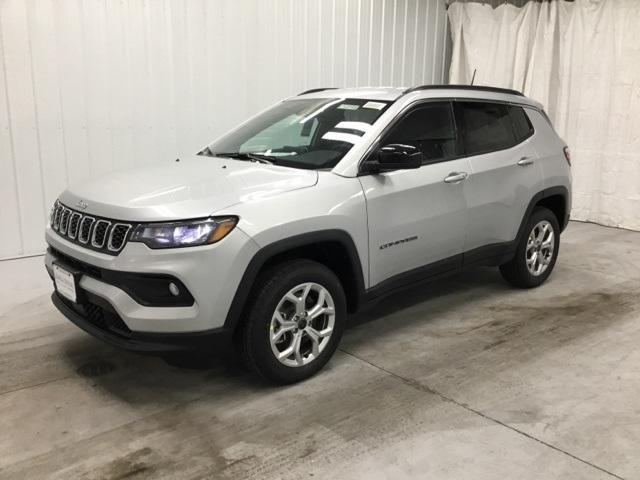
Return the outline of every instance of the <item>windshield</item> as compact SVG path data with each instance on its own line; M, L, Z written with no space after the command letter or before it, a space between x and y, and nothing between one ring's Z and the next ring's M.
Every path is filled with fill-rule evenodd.
M333 168L363 135L387 108L390 102L361 99L346 99L296 99L285 101L264 112L238 129L222 137L202 150L198 155L221 156L307 169L320 169Z

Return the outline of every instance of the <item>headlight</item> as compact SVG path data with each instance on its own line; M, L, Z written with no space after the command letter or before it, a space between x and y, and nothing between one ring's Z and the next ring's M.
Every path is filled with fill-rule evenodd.
M181 222L174 222L162 224L143 224L136 227L132 234L130 241L141 242L154 249L196 246L214 243L222 239L232 231L239 220L235 217L225 217L223 218L214 218Z

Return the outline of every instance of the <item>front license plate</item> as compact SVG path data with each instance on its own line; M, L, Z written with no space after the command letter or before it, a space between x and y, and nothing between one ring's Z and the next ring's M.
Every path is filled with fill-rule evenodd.
M75 281L73 274L57 265L53 264L55 285L57 292L71 301L76 302L77 300Z

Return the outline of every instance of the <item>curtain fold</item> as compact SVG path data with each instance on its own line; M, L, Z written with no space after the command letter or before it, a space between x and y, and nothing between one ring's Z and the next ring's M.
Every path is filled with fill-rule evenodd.
M572 150L574 188L572 218L640 231L640 30L637 23L640 18L640 0L578 0L571 2L553 0L544 2L529 2L521 8L505 3L494 9L488 4L454 2L448 9L453 45L450 72L450 84L469 84L476 69L475 84L514 88L539 101L544 105L558 132Z

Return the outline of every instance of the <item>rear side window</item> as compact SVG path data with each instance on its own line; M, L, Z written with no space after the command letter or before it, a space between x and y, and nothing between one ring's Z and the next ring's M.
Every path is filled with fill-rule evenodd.
M460 121L462 129L462 142L465 155L475 155L509 148L517 143L508 106L504 104L479 102L458 102L458 107L460 114Z
M517 143L521 142L533 134L533 127L523 107L509 106L508 108Z
M393 126L383 141L383 145L394 144L408 144L419 148L425 156L427 164L450 159L456 155L456 135L451 102L430 102L408 112L400 121Z

